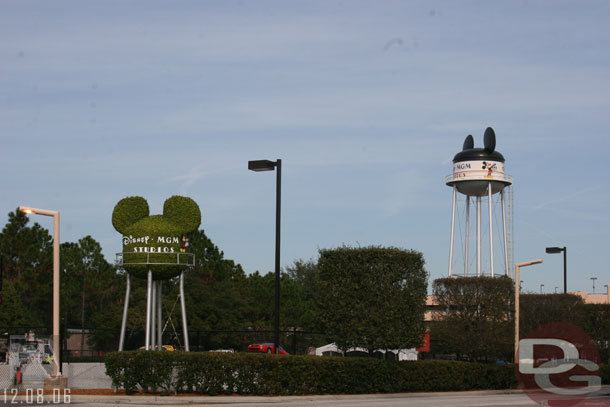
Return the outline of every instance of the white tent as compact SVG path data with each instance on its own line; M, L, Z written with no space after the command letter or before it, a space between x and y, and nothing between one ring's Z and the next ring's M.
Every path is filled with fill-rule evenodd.
M315 349L315 356L338 356L343 355L343 352L339 349L335 343L332 343ZM388 350L398 355L398 361L410 361L417 360L418 356L418 352L414 348L408 349ZM360 347L350 348L347 353L353 352L357 352L368 353L368 350ZM376 350L375 352L385 353L385 350Z

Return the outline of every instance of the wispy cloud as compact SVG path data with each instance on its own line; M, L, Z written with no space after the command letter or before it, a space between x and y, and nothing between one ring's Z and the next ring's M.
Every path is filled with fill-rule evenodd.
M592 192L597 191L602 188L598 186L591 186L593 187L588 187L584 189L579 190L573 193L561 196L561 197L543 202L531 207L530 211L537 211L562 203L572 201L576 198L586 195L590 194Z

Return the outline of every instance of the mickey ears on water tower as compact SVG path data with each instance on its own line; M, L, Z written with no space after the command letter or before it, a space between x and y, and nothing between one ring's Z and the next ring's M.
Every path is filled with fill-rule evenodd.
M494 130L489 126L484 133L484 148L487 153L492 153L495 149L496 143L496 139ZM468 135L465 140L463 146L463 151L468 150L474 149L474 140L472 135Z
M496 139L494 130L490 127L488 127L485 132L484 135L484 148L486 152L491 153L495 150L496 143Z
M474 147L474 140L472 135L468 135L465 140L463 146L463 151L473 149Z

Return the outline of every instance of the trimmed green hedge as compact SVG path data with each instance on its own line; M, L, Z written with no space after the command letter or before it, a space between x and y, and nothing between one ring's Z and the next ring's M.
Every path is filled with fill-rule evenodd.
M409 362L386 361L370 358L317 357L313 356L280 356L256 354L196 353L147 351L111 352L105 356L106 373L113 379L113 385L124 389L129 393L136 391L188 392L213 395L224 394L281 395L385 393L425 391L440 391L515 388L517 384L512 365L486 364L436 360Z

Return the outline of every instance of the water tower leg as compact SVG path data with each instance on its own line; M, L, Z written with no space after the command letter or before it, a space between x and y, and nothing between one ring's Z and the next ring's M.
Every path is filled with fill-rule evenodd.
M492 185L490 181L488 184L488 192L489 224L489 229L490 251L490 271L491 277L494 277L494 263L493 240L493 227L492 206L493 202L492 197Z
M465 244L464 267L464 276L469 274L468 268L469 256L469 234L470 212L470 198L467 194L466 199L466 214L465 237Z
M507 237L506 214L505 193L504 188L500 191L501 197L502 214L503 232L504 253L505 267L505 276L509 276L508 248Z
M157 283L154 279L152 283L151 298L151 322L150 320L151 326L150 330L151 332L151 349L156 350L156 337L155 333L156 321L156 291Z
M151 342L150 340L151 316L152 306L151 308L152 292L152 271L150 270L148 271L147 286L147 301L146 318L145 341L145 349L150 351L150 346Z
M185 351L190 351L188 333L186 314L185 298L184 293L184 272L181 272L180 277L180 296L182 315L183 334L184 340Z
M449 268L449 277L451 277L453 273L453 257L454 235L455 216L456 204L456 198L457 190L455 184L453 187L453 200L452 209L451 228L450 245Z
M119 351L123 351L126 327L128 315L129 302L130 294L130 274L126 272L126 290L122 322L121 327L119 343Z
M158 289L157 296L157 345L159 346L159 350L162 350L162 344L163 346L162 337L162 281L157 281L157 288Z
M481 276L481 197L477 196L476 206L477 226L476 224L477 230L477 238L476 236L477 244L476 250L477 260L477 276Z

